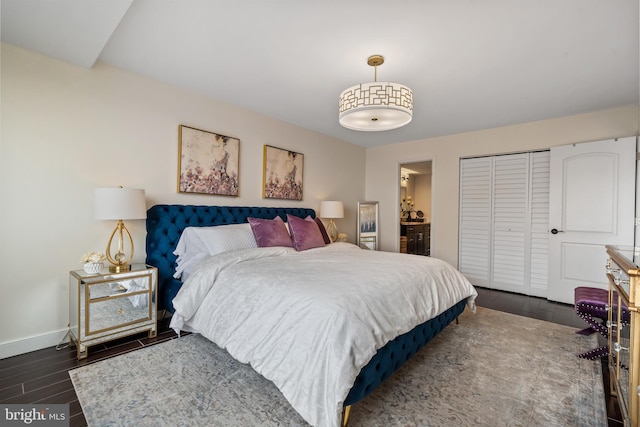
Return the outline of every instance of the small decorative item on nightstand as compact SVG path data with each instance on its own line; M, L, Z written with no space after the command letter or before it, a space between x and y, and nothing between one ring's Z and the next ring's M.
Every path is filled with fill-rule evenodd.
M83 268L86 273L91 274L97 274L101 272L104 267L103 261L107 258L104 254L92 251L87 253L80 259L84 263Z
M88 262L90 263L85 263L83 266L84 271L89 274L98 274L104 267L104 263L100 262Z

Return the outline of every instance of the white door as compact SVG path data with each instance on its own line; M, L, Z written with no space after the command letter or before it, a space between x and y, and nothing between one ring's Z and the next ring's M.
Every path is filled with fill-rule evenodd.
M549 211L549 284L548 299L569 304L574 303L574 289L579 286L588 286L606 289L607 284L604 267L607 258L604 246L608 244L633 246L634 242L634 229L636 137L551 147Z

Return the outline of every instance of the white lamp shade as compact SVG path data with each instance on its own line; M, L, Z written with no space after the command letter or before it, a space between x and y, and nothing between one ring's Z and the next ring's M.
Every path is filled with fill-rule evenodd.
M145 191L142 189L137 189L118 187L108 187L106 188L96 188L94 194L94 209L95 219L102 220L121 220L146 219L146 210Z
M343 202L339 201L322 201L320 208L320 217L325 218L344 218L344 213Z

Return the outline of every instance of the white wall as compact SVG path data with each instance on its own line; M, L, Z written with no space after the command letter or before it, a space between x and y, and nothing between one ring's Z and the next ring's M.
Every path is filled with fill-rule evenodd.
M399 211L398 207L400 164L433 157L432 193L433 201L431 239L432 255L457 265L458 247L459 158L463 157L518 152L548 148L552 146L638 135L639 107L635 105L593 113L486 130L377 147L367 150L366 175L366 199L379 201L381 250L397 252L399 243Z
M115 223L93 220L93 191L94 187L119 185L145 189L148 206L159 203L226 205L298 206L318 209L322 199L343 200L345 204L345 219L336 221L339 229L348 233L350 242L354 239L357 200L364 199L365 153L364 148L333 139L189 92L99 63L90 70L60 62L10 45L2 44L1 59L0 228L0 358L56 344L64 335L68 320L68 271L81 268L80 256L90 250L103 251ZM178 128L179 124L240 138L240 197L209 196L177 193ZM302 202L261 199L263 144L290 149L304 154L304 198ZM135 261L144 261L144 220L127 222L135 241Z

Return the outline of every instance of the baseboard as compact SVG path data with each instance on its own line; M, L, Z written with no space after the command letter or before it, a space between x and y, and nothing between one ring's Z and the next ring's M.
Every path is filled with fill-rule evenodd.
M56 346L65 336L68 330L67 328L56 331L8 342L0 343L0 359L6 358L50 347Z

